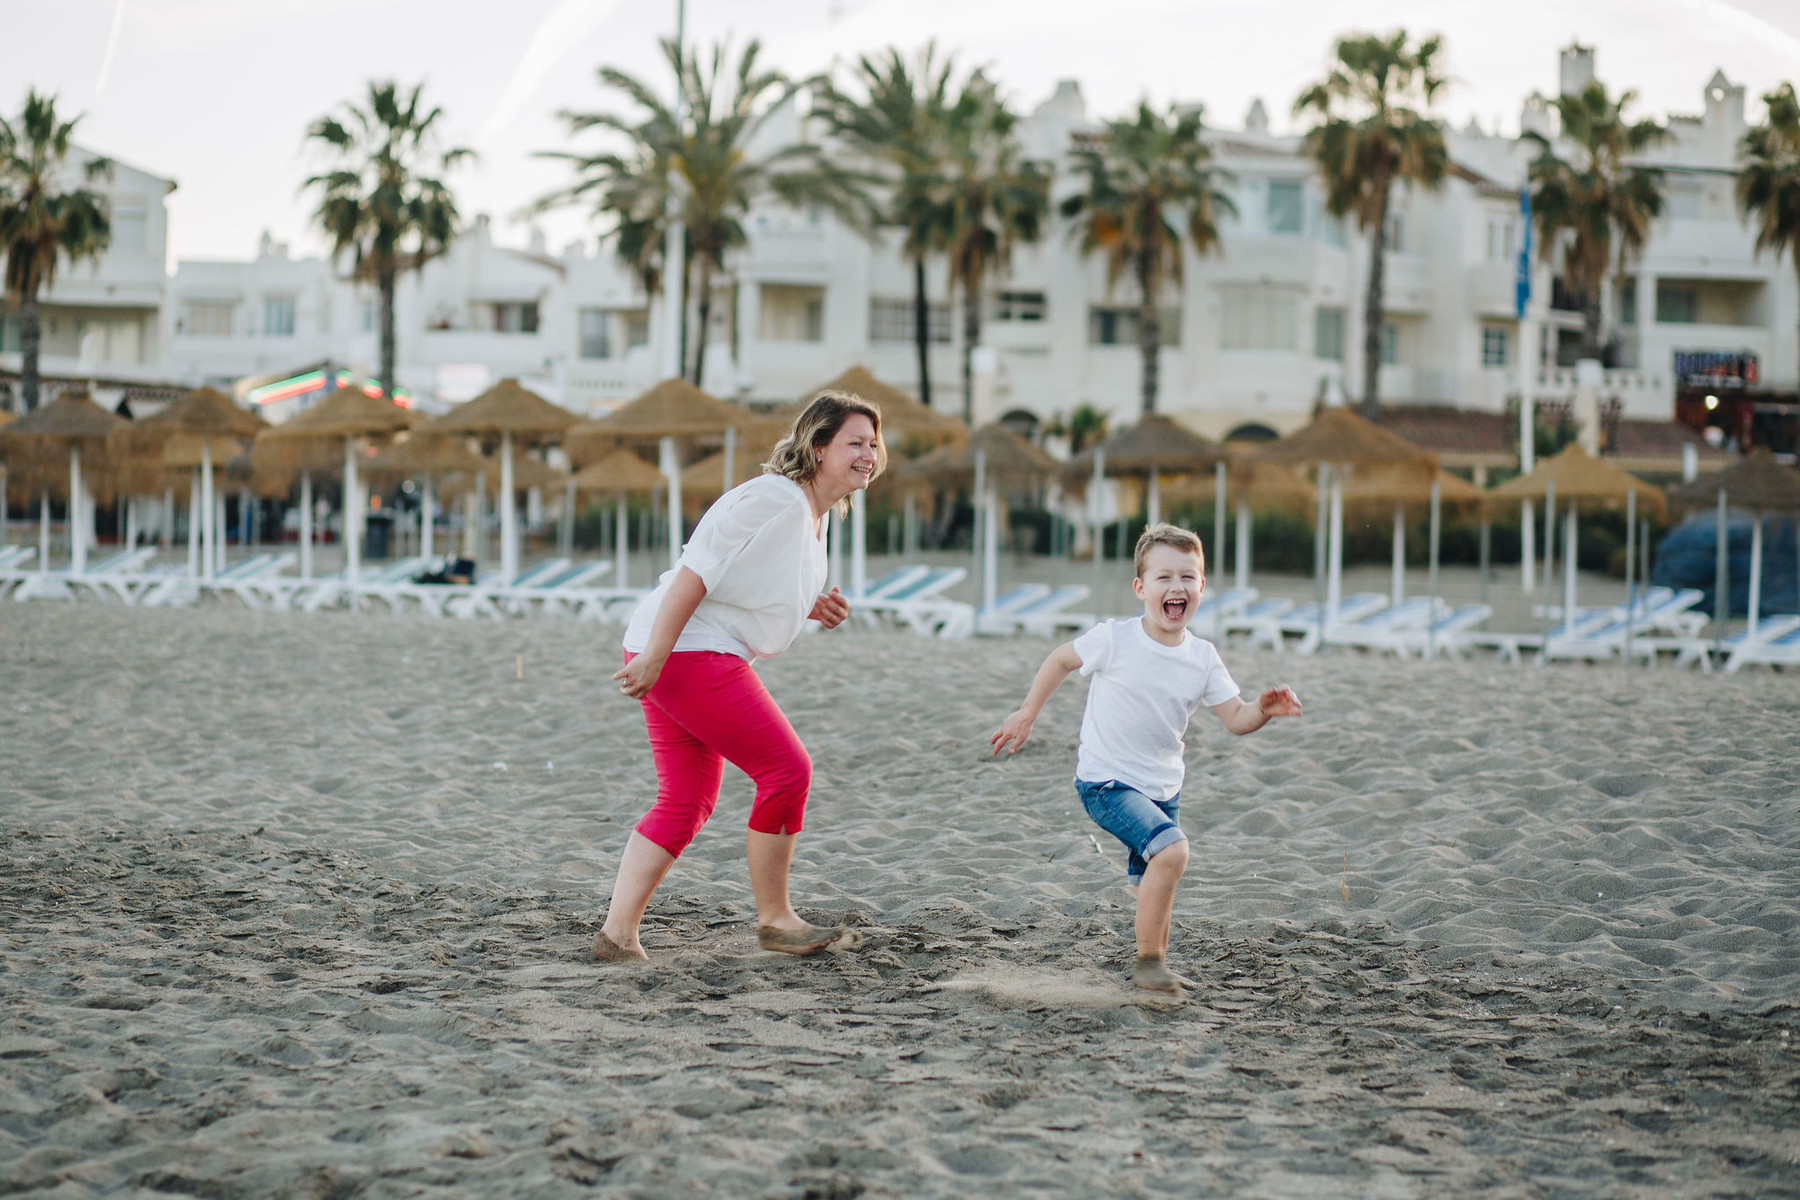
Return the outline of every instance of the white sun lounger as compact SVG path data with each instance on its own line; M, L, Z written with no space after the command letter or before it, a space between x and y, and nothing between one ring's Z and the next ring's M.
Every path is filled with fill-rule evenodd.
M1301 654L1311 653L1318 648L1320 631L1320 605L1315 602L1306 602L1287 611L1276 621L1282 633L1299 635L1294 647ZM1380 593L1358 593L1341 599L1335 610L1326 614L1325 638L1328 643L1338 628L1367 618L1389 605L1387 596Z
M99 586L112 577L130 574L156 556L155 548L138 548L114 553L89 565L78 575L70 564L51 571L29 572L13 593L13 599L20 601L31 599L76 599L76 587L87 585Z
M949 637L968 636L974 630L974 608L967 604L942 598L941 593L967 577L967 569L959 567L931 567L923 574L890 589L884 595L851 600L852 615L864 614L872 617L889 616L921 633Z
M977 618L977 631L986 634L1010 634L1022 631L1039 636L1054 636L1058 629L1091 621L1091 614L1068 611L1091 593L1087 585L1071 584L1047 589L1036 597L1003 613L980 613Z
M1723 666L1725 673L1735 673L1747 665L1758 663L1769 665L1793 665L1800 662L1800 615L1786 614L1760 618L1755 636L1742 631L1724 639L1725 658Z

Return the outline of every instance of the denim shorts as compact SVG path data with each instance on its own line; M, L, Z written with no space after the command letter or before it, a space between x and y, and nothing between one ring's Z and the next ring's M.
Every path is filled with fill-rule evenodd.
M1088 782L1077 778L1075 785L1085 810L1098 825L1125 845L1128 851L1127 880L1135 885L1145 872L1148 859L1169 846L1187 839L1179 824L1179 794L1167 800L1156 800L1118 781Z

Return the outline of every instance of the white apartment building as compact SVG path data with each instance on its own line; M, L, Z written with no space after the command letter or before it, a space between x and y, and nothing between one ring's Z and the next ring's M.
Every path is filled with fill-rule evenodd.
M81 147L72 148L65 166L64 186L84 186L104 195L110 208L112 243L96 262L60 265L52 286L40 292L41 328L39 370L47 378L97 379L111 382L115 392L136 381L153 382L167 377L162 316L168 282L165 268L167 228L166 196L175 189L175 182L114 159L110 175L87 179L84 169L97 155ZM9 389L21 367L20 330L16 299L0 294L0 373Z
M1220 252L1189 261L1180 293L1167 296L1159 408L1216 437L1256 427L1279 434L1305 423L1319 397L1360 387L1366 238L1329 216L1298 136L1272 135L1260 101L1238 129L1210 132L1238 212L1223 222ZM430 407L457 403L507 374L581 413L600 413L654 384L662 361L660 310L604 247L500 248L482 218L444 256L402 282L398 304L399 380ZM1749 384L1795 389L1800 294L1791 264L1756 255L1731 193L1738 143L1746 127L1744 90L1717 74L1706 89L1700 115L1670 117L1673 138L1652 160L1667 171L1668 211L1609 311L1623 322L1602 389L1628 416L1669 420L1685 383L1675 365L1755 364ZM1437 192L1404 191L1396 195L1388 245L1382 401L1499 411L1522 384L1514 282L1523 229L1519 206L1531 145L1472 125L1448 136L1455 172ZM749 242L716 285L704 384L716 394L760 402L791 400L856 363L915 393L911 269L890 235L868 242L827 216L769 205L751 216ZM1082 257L1060 218L988 288L976 383L977 419L1065 417L1084 403L1127 422L1139 407L1134 295L1128 283L1108 292L1101 262ZM274 380L324 362L369 372L375 361L373 293L322 260L295 260L267 240L254 262L178 264L168 314L169 367L194 381ZM1532 393L1542 399L1572 394L1579 314L1559 308L1549 269L1534 261ZM1064 82L1020 124L1027 154L1054 169L1054 200L1077 186L1066 156L1076 140L1102 131L1073 82ZM959 307L941 260L930 265L933 395L938 407L961 412ZM1561 88L1572 91L1593 76L1593 51L1573 46L1563 52ZM808 119L792 110L771 121L764 135L777 142L809 136ZM1548 105L1535 93L1523 106L1525 127L1550 131Z

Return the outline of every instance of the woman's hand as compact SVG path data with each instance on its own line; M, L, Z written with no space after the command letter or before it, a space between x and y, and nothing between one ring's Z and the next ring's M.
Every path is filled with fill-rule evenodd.
M647 652L636 655L619 671L611 677L620 684L620 691L630 699L641 700L653 688L659 677L665 660Z
M849 615L850 607L848 600L843 597L839 588L833 587L829 593L819 597L809 615L810 619L818 621L826 629L832 629L843 623Z

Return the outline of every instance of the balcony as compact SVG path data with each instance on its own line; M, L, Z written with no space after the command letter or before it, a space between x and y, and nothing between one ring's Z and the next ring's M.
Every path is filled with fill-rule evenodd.
M1479 317L1512 319L1516 317L1516 265L1511 262L1480 262L1468 268L1467 281L1470 314Z

